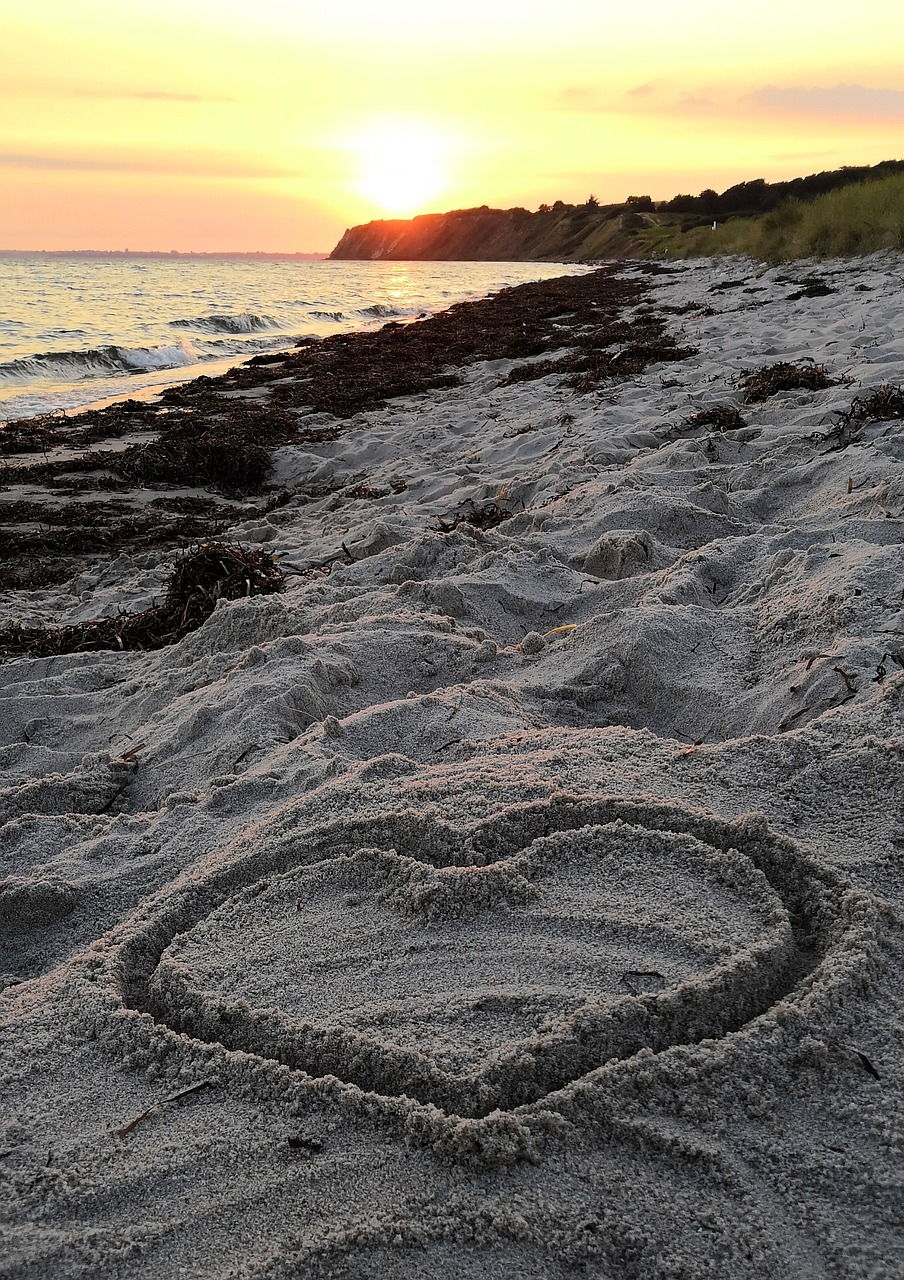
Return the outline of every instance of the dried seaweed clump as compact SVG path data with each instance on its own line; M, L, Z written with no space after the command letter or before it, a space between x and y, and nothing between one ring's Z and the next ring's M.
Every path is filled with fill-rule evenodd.
M838 414L839 420L844 420L846 424L897 420L904 419L904 388L894 384L884 384L867 395L854 398L849 409Z
M904 388L894 384L884 384L867 395L855 398L847 410L834 411L835 421L822 439L832 442L832 451L842 449L862 439L862 427L870 422L894 421L904 419Z
M640 313L635 321L612 320L605 324L587 328L570 339L559 337L559 345L572 345L574 349L563 357L514 366L501 385L509 385L557 374L568 375L565 384L581 392L595 391L604 383L617 377L639 375L651 364L687 359L697 353L696 348L679 346L667 332L661 317L647 311ZM612 350L618 344L620 349Z
M523 499L512 500L508 498L504 484L495 499L482 503L477 503L470 498L459 511L449 520L436 516L441 531L445 533L452 532L459 524L467 524L482 530L493 528L511 517L524 507Z
M159 435L146 444L133 444L120 453L105 452L100 459L106 466L133 484L175 483L184 485L211 486L237 493L254 492L263 484L270 469L270 447L293 437L298 424L292 415L252 403L228 400L201 389L196 394L196 400L184 405L171 396L168 401L175 410L158 418Z
M0 633L0 657L25 656L35 657L104 650L152 650L175 643L204 623L219 599L232 599L281 591L285 576L269 554L208 540L187 552L174 565L163 604L132 614L124 614L52 630L12 627Z
M736 406L725 404L716 404L692 413L684 419L684 424L688 427L693 428L712 427L721 432L746 428L748 424L744 420Z
M824 389L841 384L842 379L833 379L829 377L824 366L808 361L797 364L782 362L752 370L743 371L739 379L747 403L759 403L776 394L787 391L806 390L812 391Z

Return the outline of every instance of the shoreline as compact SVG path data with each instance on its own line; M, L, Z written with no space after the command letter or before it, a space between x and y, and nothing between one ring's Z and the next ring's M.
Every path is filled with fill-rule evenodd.
M89 257L65 288L59 271L36 260L33 269L3 270L8 308L31 315L54 310L59 325L46 331L34 322L11 321L0 363L0 412L4 423L134 396L148 386L164 387L200 376L216 376L250 358L337 333L368 332L390 319L406 323L463 300L473 300L517 282L585 268L547 263L398 264L265 261L256 266L223 259L178 269L166 256L129 265L118 259ZM109 318L106 299L123 293ZM44 283L45 293L35 297L36 279Z
M340 434L342 422L364 408L378 407L387 399L454 383L446 365L493 356L540 353L568 335L568 326L550 319L546 312L578 307L577 325L615 314L585 297L587 272L514 287L407 324L396 320L379 328L302 342L282 351L257 355L214 376L202 374L146 396L112 400L70 416L45 415L9 422L0 438L6 487L27 485L28 502L20 505L0 499L0 513L25 526L21 531L12 522L0 535L6 568L0 572L0 587L58 581L76 568L70 554L55 566L51 552L54 538L66 552L73 550L70 530L36 531L44 501L44 522L57 527L65 513L58 498L79 495L78 518L83 521L86 503L93 502L106 526L101 537L87 536L86 550L93 555L107 542L115 547L117 526L130 542L151 536L161 544L204 535L204 520L150 522L145 518L148 501L166 507L172 494L179 505L196 489L210 528L235 512L235 501L266 497L272 449L292 443L316 444ZM109 530L111 495L122 511Z
M820 264L755 270L738 263L624 264L509 290L413 324L333 339L167 392L155 406L124 403L33 432L19 483L0 503L30 502L5 529L4 571L46 562L48 580L0 594L0 923L0 1071L19 1101L1 1144L10 1193L0 1193L12 1265L24 1277L382 1280L637 1275L755 1280L775 1273L891 1276L901 1254L892 1094L903 1074L900 707L904 681L900 546L904 532L904 359L899 261ZM194 545L179 519L233 550L208 550L190 610L174 591ZM158 638L132 644L136 618L151 616ZM47 515L69 503L79 520L53 527Z

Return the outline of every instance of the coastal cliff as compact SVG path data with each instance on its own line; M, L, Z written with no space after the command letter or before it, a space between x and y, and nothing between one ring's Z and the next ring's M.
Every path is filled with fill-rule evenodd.
M606 258L722 252L772 256L777 231L801 216L801 210L812 204L824 208L829 221L841 229L833 253L868 252L897 245L899 234L893 212L901 204L895 180L904 181L904 160L886 160L872 166L850 166L771 184L760 178L734 184L720 194L709 188L696 195L680 194L667 201L654 202L649 196L629 196L624 203L603 205L592 196L583 204L544 204L534 213L522 208L501 210L483 207L419 216L409 220L375 221L348 229L330 256L334 259L583 261ZM817 227L814 244L797 253L818 252L825 233ZM795 257L793 245L778 256ZM710 241L709 232L719 227L720 237ZM843 188L855 189L837 203ZM770 223L765 216L775 211L776 216Z
M409 220L375 221L348 229L329 257L335 259L554 261L580 261L593 258L628 256L635 244L633 232L645 225L646 216L621 205L586 204L575 206L559 202L534 213L522 208L499 210L487 207L418 216Z

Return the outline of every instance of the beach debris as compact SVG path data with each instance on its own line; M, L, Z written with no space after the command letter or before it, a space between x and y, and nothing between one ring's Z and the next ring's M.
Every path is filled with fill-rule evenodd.
M642 281L619 279L613 267L605 267L584 275L534 282L501 290L487 299L459 304L414 324L386 325L373 332L333 335L316 344L288 352L277 381L270 383L267 410L304 408L342 418L382 406L389 399L456 385L461 381L458 370L478 361L534 357L569 345L581 331L615 319L621 307L636 304L645 292ZM220 379L218 385L239 389L259 386L263 374L258 367L235 369Z
M168 482L220 488L228 492L247 493L260 489L270 469L270 448L296 436L299 424L295 415L271 408L256 401L228 399L205 390L201 397L189 402L184 412L181 397L164 393L162 399L170 410L155 421L160 433L146 444L134 444L119 452L98 451L97 458L100 464L134 484ZM185 387L172 389L182 394Z
M565 384L579 391L590 391L617 377L638 375L651 364L681 360L696 354L696 348L679 346L674 338L667 333L664 319L645 310L632 322L614 319L603 325L597 324L578 333L571 339L574 349L564 357L514 366L502 384L508 385L556 374L567 375ZM560 337L557 346L565 345L565 339Z
M853 677L848 673L839 665L835 665L831 670L841 676L849 693L857 693L857 686L854 682Z
M787 295L787 300L794 301L804 298L811 298L827 296L836 293L837 289L827 284L825 280L817 276L810 276L797 281L790 281L800 286L796 291Z
M536 631L529 631L515 648L527 656L532 656L541 652L546 645L545 637Z
M720 403L690 413L684 420L684 425L689 428L713 427L722 432L729 430L745 429L748 425L735 405Z
M850 444L857 443L862 439L862 427L871 422L904 420L904 387L891 383L885 383L866 395L855 398L847 410L833 411L836 420L825 434L814 437L832 444L827 452L840 451Z
M45 501L21 500L0 504L0 589L35 589L72 578L81 557L100 553L119 554L133 547L142 549L162 545L186 545L221 534L230 524L248 515L247 509L207 498L155 499L141 510L130 509L124 501L61 501L62 495L49 494Z
M316 1154L323 1150L323 1142L319 1139L305 1135L289 1135L286 1140L288 1148L292 1151L303 1151L310 1154Z
M865 1053L854 1048L854 1053L860 1064L875 1080L881 1081L881 1075Z
M460 524L467 524L482 530L493 528L514 515L525 506L523 499L510 500L507 495L507 484L502 484L495 499L480 503L470 498L449 520L439 515L435 516L441 532L450 533Z
M49 413L26 419L19 419L0 424L0 455L33 452L45 453L52 448L68 447L83 448L88 444L120 437L125 434L153 428L159 410L156 405L131 399L125 399L112 405L71 416L61 412Z
M816 391L843 384L844 378L832 378L827 374L825 366L807 359L799 363L781 362L756 369L742 371L739 382L745 393L745 402L758 403L782 392L801 390Z
M214 1080L206 1079L197 1082L152 1104L144 1111L127 1124L115 1132L118 1139L123 1140L142 1123L162 1107L196 1093L215 1084Z
M185 552L173 566L164 603L134 614L126 613L51 630L13 626L0 632L0 659L23 655L34 657L103 650L151 650L173 644L203 624L220 599L233 599L281 591L286 577L270 554L214 541L207 541Z

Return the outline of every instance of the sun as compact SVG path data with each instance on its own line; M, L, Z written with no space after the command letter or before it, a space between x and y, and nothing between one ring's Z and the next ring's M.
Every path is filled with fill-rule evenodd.
M351 145L358 164L355 185L358 192L386 213L405 215L421 210L448 190L451 184L453 140L440 126L418 119L395 119L373 123L355 135Z

